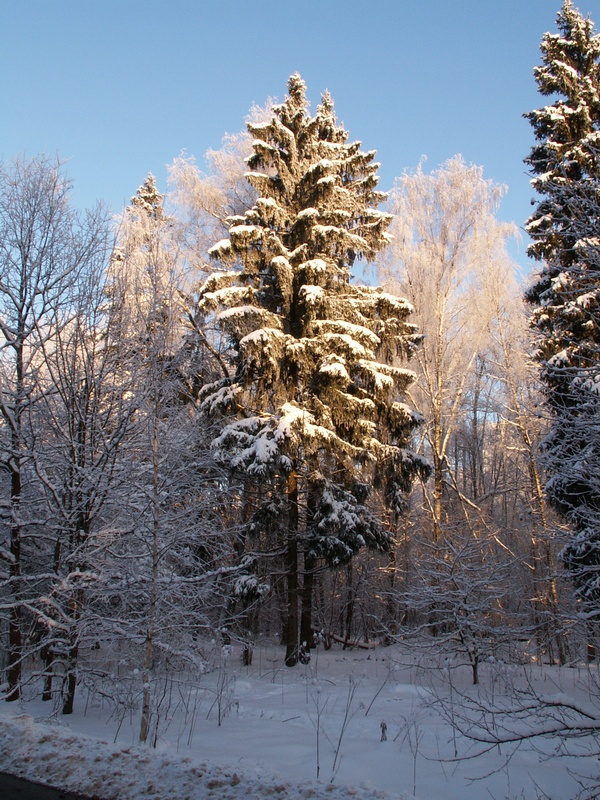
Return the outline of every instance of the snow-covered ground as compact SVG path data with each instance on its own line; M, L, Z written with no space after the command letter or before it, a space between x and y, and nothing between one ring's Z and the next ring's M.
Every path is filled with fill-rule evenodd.
M242 667L238 651L230 651L217 669L197 677L193 688L188 675L181 681L171 678L160 685L162 699L155 747L137 745L139 718L125 706L118 714L110 704L81 690L73 716L53 715L49 705L38 700L0 705L0 770L101 798L127 800L218 798L224 800L267 798L330 800L420 797L429 800L500 800L573 799L580 788L574 773L594 771L594 761L554 756L556 742L542 742L548 758L528 744L514 751L498 748L478 758L453 760L456 746L459 756L474 755L474 744L454 735L423 686L423 672L395 648L344 651L339 648L314 652L310 664L288 669L282 666L282 649L267 645L256 649L252 667ZM533 666L528 675L542 690L578 693L579 671ZM482 683L491 679L492 666L483 667ZM468 689L468 669L457 679ZM387 740L381 742L381 724L385 720Z

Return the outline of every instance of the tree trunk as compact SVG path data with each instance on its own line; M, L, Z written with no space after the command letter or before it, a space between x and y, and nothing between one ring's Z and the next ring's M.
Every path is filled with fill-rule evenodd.
M64 698L62 712L64 716L73 713L74 703L77 681L77 673L79 649L79 622L83 605L83 590L79 589L74 589L72 596L69 610L70 620L69 643L69 648L67 660L67 671L65 677L65 681L66 689Z
M398 632L398 613L396 591L397 557L397 543L395 538L388 555L388 562L386 567L387 581L387 596L385 604L387 617L386 624L386 632L384 638L384 643L387 647L393 643Z
M44 664L44 686L42 696L42 701L50 701L52 698L53 672L53 663L54 661L52 649L50 645L46 645L42 650L41 656Z
M305 550L304 557L304 575L302 591L302 604L300 626L300 643L308 650L315 648L312 620L312 615L315 569L315 560Z
M299 597L298 562L298 481L296 473L293 469L288 478L287 492L288 510L288 520L287 543L285 563L287 582L287 621L285 633L285 643L286 647L285 664L290 667L294 666L298 661L299 649L299 625L298 602Z
M77 679L78 645L76 641L69 649L68 660L67 673L65 677L66 688L62 711L63 715L68 715L73 713ZM70 635L76 639L77 634L75 630Z
M7 673L8 690L5 700L9 702L20 699L21 695L20 683L21 681L22 646L21 623L21 615L19 606L16 604L10 609L9 626L9 647Z
M9 702L20 699L21 693L22 660L23 656L21 597L21 532L20 511L21 493L20 426L20 413L15 413L15 420L16 431L13 431L12 440L13 449L11 473L11 529L10 550L11 554L10 575L13 592L13 603L10 609L9 622L9 647L7 673L8 690L5 700Z
M472 681L473 685L479 685L479 670L478 672L479 664L479 659L476 654L473 658L471 666L472 666Z
M140 727L140 742L145 743L149 735L151 720L151 701L150 680L154 654L154 642L158 592L160 517L159 448L159 424L158 409L154 408L154 412L152 436L153 484L152 533L152 566L150 596L144 658L144 664L142 672L143 682L142 711Z
M442 452L442 433L441 420L436 419L434 423L433 460L433 505L432 509L433 515L433 521L432 537L434 544L440 542L442 529L441 527L443 508L443 494L444 462Z
M352 637L352 629L355 605L356 597L356 592L353 583L353 566L351 560L346 567L346 594L344 644L343 649L346 649Z

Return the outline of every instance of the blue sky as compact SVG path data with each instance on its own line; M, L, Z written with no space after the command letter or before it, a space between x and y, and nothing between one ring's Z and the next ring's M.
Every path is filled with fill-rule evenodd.
M283 99L289 74L300 71L314 106L325 88L332 93L339 118L366 149L378 149L382 189L391 188L395 176L414 168L425 154L431 169L460 152L468 162L484 166L484 176L509 187L498 216L521 226L530 212L531 191L523 160L534 140L523 113L545 103L536 90L531 69L539 62L539 43L545 30L554 30L560 0L356 0L144 0L0 0L0 95L3 112L0 127L0 158L9 159L20 153L59 153L75 183L74 203L85 207L102 198L117 213L129 200L148 172L155 173L161 191L166 188L166 165L183 150L201 160L206 149L218 147L223 134L240 130L249 107L272 96ZM600 0L581 0L577 5L600 26ZM526 237L513 254L525 266Z

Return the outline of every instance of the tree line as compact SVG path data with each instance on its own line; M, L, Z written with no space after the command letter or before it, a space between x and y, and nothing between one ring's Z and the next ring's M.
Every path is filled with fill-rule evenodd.
M453 652L469 664L476 684L481 661L492 656L544 659L563 664L594 653L598 604L598 337L597 238L600 41L591 22L566 0L557 18L559 34L545 34L536 80L551 104L529 114L536 142L527 160L540 199L526 225L540 270L524 296L506 246L516 229L495 218L503 190L458 155L428 174L421 165L399 178L389 195L378 190L377 162L339 123L328 92L311 115L303 79L293 74L283 103L251 109L245 133L225 137L221 150L208 152L206 173L182 156L170 165L170 192L163 196L149 174L115 225L101 206L80 215L70 204L71 185L60 162L42 156L3 164L0 172L0 636L6 701L38 692L71 714L79 685L121 697L131 690L141 711L140 740L151 737L158 674L184 669L205 670L215 642L240 641L247 661L259 635L279 635L288 667L308 658L317 641L349 645L406 640L432 658Z

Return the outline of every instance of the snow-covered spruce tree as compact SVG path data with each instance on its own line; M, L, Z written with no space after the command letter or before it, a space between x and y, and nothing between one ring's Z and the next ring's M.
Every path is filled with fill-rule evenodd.
M198 313L215 313L233 348L229 374L203 391L203 409L223 415L223 428L214 443L217 457L250 485L258 482L261 491L247 491L254 504L247 519L274 532L284 559L286 606L286 665L295 665L301 643L310 641L312 577L319 561L333 567L347 562L364 546L385 551L392 536L366 505L371 485L384 487L387 505L399 506L415 475L428 467L408 446L420 416L401 400L415 375L397 364L398 357L409 357L419 340L415 326L407 321L412 309L409 302L375 288L351 283L351 269L357 257L369 260L390 240L386 230L392 217L376 208L386 196L378 191L374 152L362 152L359 142L347 143L348 133L337 123L331 98L326 92L314 116L309 115L304 81L296 73L288 81L289 94L267 123L248 125L254 139L247 177L259 196L253 208L229 220L229 238L218 242L209 252L224 268L213 273L199 292Z
M562 553L585 615L597 616L600 612L600 333L598 314L600 297L600 227L597 219L600 207L600 36L595 34L592 20L583 18L569 0L565 0L557 18L558 34L545 33L541 46L543 64L534 71L540 93L555 98L551 104L527 114L537 141L526 161L533 172L532 185L542 197L525 227L533 240L528 252L543 264L539 275L527 293L527 300L535 306L530 323L537 333L537 357L551 415L551 428L543 447L548 479L546 486L547 497L570 524L575 534Z

